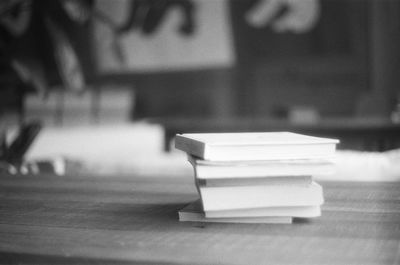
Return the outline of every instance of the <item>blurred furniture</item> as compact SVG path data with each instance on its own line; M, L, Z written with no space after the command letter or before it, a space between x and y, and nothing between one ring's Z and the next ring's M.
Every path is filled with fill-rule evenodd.
M359 115L369 117L373 116L388 117L394 108L400 82L398 62L400 57L400 38L398 32L400 21L400 3L396 1L387 1L371 0L367 1L321 0L321 16L315 28L302 34L294 34L289 32L277 33L267 26L258 28L253 27L246 22L245 15L255 1L230 1L228 6L231 18L233 43L235 52L235 63L232 69L207 69L151 72L129 71L129 69L107 73L98 73L96 82L100 85L108 83L117 83L131 86L135 92L133 101L132 119L155 117L168 119L178 117L231 118L253 116L278 118L280 112L289 110L293 107L307 107L315 109L322 117Z
M370 69L369 24L369 1L347 1L343 0L329 1L321 0L321 16L317 26L305 34L281 33L275 32L269 27L254 28L245 21L245 14L255 1L229 1L228 7L232 25L232 33L235 56L235 63L232 69L204 69L175 71L145 72L135 71L123 68L119 71L107 73L99 73L98 80L100 84L107 82L129 84L135 91L132 119L147 117L204 117L273 116L278 111L296 106L307 106L315 108L321 115L325 116L354 114L359 96L370 92L369 79Z
M9 264L235 264L399 264L400 226L400 183L373 183L337 182L323 183L326 202L322 209L322 217L307 221L300 219L289 225L257 224L226 224L182 223L178 221L177 210L198 197L191 176L141 176L135 175L123 178L116 176L109 177L72 176L60 178L52 176L0 176L0 263Z
M391 122L390 119L353 117L345 118L324 118L315 122L305 123L301 123L291 122L286 119L270 119L269 118L238 118L224 119L186 118L154 119L151 121L163 125L165 129L165 149L169 150L171 141L177 133L212 132L223 132L280 131L290 131L324 137L338 138L341 142L338 147L341 149L348 149L370 151L382 151L400 147L400 124Z
M234 112L234 104L235 96L232 92L234 69L225 68L192 69L177 71L169 71L149 73L123 73L103 74L99 76L98 84L118 84L123 85L130 84L134 84L134 95L135 99L133 103L132 114L132 119L138 119L152 117L191 117L195 116L210 117L217 117L219 118L232 116Z
M275 32L271 26L253 27L246 22L246 14L255 1L231 1L231 10L233 35L237 56L237 65L238 71L234 88L238 96L238 114L245 116L273 116L276 112L289 109L294 106L305 106L314 108L323 116L339 116L350 115L354 113L354 107L360 95L369 91L369 44L368 39L369 29L369 1L320 0L320 14L317 24L311 30L297 34L290 32ZM278 21L287 10L282 10L276 16Z
M241 103L238 107L239 114L253 116L270 115L276 111L297 106L306 106L315 108L323 116L341 116L357 114L368 116L388 117L395 106L396 97L399 97L400 73L399 61L400 57L400 2L372 0L364 1L320 0L321 13L317 25L311 30L302 34L291 34L290 32L276 33L269 27L254 28L249 26L245 19L245 14L255 1L231 1L231 8L235 47L237 52L237 62L238 72L235 89Z

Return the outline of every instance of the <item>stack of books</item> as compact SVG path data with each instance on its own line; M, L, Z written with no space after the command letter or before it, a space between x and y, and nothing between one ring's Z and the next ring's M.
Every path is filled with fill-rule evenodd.
M265 132L263 133L206 133L178 134L175 139L175 148L186 152L195 172L195 182L199 193L200 199L188 205L179 211L179 221L225 222L244 223L291 223L294 217L303 218L313 218L321 215L321 206L324 201L322 187L312 179L314 175L333 174L334 166L332 162L338 140L311 136L288 132Z

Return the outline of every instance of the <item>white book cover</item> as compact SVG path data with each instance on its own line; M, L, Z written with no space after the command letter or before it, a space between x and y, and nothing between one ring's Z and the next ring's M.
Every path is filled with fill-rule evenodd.
M292 223L292 217L288 216L278 216L256 217L239 217L231 218L233 217L211 218L207 218L201 207L200 201L196 201L189 204L182 209L178 211L179 217L179 221L184 222L190 221L191 222L204 222L227 223L258 223L281 224L288 224Z
M251 133L206 133L178 134L175 138L175 148L183 151L191 155L196 156L205 160L218 161L238 161L261 160L298 159L323 159L332 158L336 149L336 145L339 141L334 139L311 136L288 132L253 132Z
M210 211L206 211L204 215L208 218L227 218L250 217L254 217L289 216L297 218L313 218L321 216L321 209L320 205L315 205L311 206L296 206L276 207L254 208L235 210Z
M198 188L202 202L204 211L229 210L236 210L252 208L278 207L320 205L324 202L322 187L313 181L310 185L263 185L243 186L211 187L198 185Z
M196 177L200 179L210 179L233 178L249 178L264 177L297 176L329 175L335 173L335 168L334 163L328 160L318 159L302 159L280 160L274 160L262 161L258 160L254 161L212 161L200 159L190 155L188 155L188 160L194 168Z
M196 185L200 186L213 187L220 187L243 186L251 186L274 185L285 185L283 186L294 185L298 186L300 185L309 186L312 182L312 176L281 176L277 177L256 177L250 178L252 177L238 178L235 177L231 178L218 178L220 179L215 178L203 179L196 178L195 181Z

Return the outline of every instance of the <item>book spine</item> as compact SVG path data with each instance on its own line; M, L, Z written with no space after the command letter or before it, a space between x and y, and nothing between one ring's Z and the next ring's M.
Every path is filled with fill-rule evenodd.
M260 178L269 177L277 177L315 175L326 175L333 174L335 169L333 164L320 165L307 167L294 165L295 166L287 165L283 165L267 167L247 166L210 166L195 164L192 163L193 167L195 167L197 173L197 177L203 179L237 178L252 178L256 177Z
M215 179L217 178L211 179L202 179L196 178L200 186L209 187L233 187L248 186L252 186L259 185L257 186L268 185L276 185L283 186L281 185L290 186L309 186L312 182L312 176L286 176L272 177L266 176L268 177L240 178L227 178Z
M231 161L253 161L260 160L269 161L273 160L304 159L323 159L327 160L334 157L336 146L333 144L296 144L294 145L244 145L240 146L222 145L208 145L202 150L203 152L201 158L208 161L222 162Z
M179 135L178 134L175 138L175 148L185 152L187 153L201 158L204 157L205 150L205 146L202 142L190 139L188 139Z
M200 186L199 188L202 199L204 211L241 209L266 207L285 206L299 206L320 205L324 202L321 186L314 182L310 185L306 186L283 186L275 185L253 186L227 187L210 187Z

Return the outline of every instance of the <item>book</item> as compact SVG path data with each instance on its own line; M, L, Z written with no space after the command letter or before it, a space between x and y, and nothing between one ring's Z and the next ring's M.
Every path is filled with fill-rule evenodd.
M301 159L281 160L259 161L261 160L253 161L215 161L203 160L189 155L188 159L194 168L196 177L200 179L229 178L237 177L244 178L268 177L289 176L328 175L335 173L335 168L333 162L327 160L317 159Z
M319 184L313 182L308 185L263 185L241 186L211 187L198 185L198 188L203 205L203 210L206 211L226 210L273 207L300 206L320 205L324 203L322 188Z
M321 208L319 205L307 206L302 206L294 207L290 206L286 207L277 207L255 208L236 210L209 211L204 212L201 200L196 200L188 205L183 209L185 213L190 213L194 212L199 213L204 213L204 218L230 218L253 217L285 217L310 218L317 217L321 215ZM184 215L187 216L188 214Z
M200 133L178 134L175 138L175 148L205 160L218 161L238 161L261 160L298 159L321 159L332 158L336 149L336 145L339 141L336 139L324 138L311 136L288 132L252 132L250 133Z
M248 177L244 178L224 178L216 179L218 178L204 179L200 179L196 178L195 181L196 185L200 186L215 187L219 187L242 186L253 186L260 185L258 186L267 185L297 185L295 186L304 185L308 185L312 183L312 176L281 176L279 177L258 177L252 178Z
M202 209L201 204L198 200L189 204L182 209L178 211L179 221L185 222L189 221L194 222L205 222L228 223L258 223L281 224L288 224L292 223L292 217L288 216L278 216L256 217L240 217L234 218L230 217L216 218L207 218L204 213Z
M320 205L313 205L309 206L296 206L276 207L254 208L235 210L208 211L205 212L205 218L227 218L250 217L261 217L276 216L274 217L283 216L288 216L300 218L313 218L321 216L321 209Z

